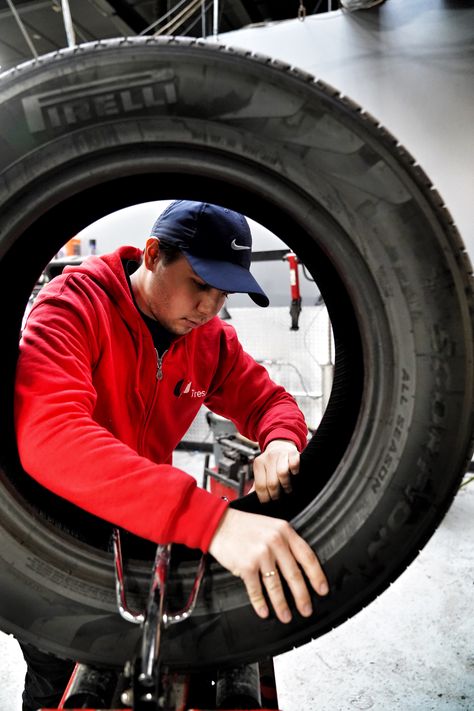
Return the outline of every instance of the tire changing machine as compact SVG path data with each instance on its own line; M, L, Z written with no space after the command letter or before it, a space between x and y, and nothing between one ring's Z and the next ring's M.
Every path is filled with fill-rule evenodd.
M244 665L234 670L217 671L212 675L177 672L169 669L160 662L160 647L162 638L169 626L182 622L192 614L206 566L206 555L202 556L188 600L184 608L176 613L169 613L167 603L167 584L170 565L172 545L157 545L145 614L134 612L128 606L125 587L120 532L114 528L113 535L117 603L120 614L129 623L142 625L141 653L135 660L126 662L123 671L102 669L83 664L77 664L57 709L41 709L38 711L80 710L97 711L202 711L256 709L271 711L278 709L276 686L272 658L255 664ZM203 486L207 488L209 480L211 490L231 500L247 492L252 482L252 463L259 450L254 444L234 434L232 423L209 413L208 422L214 434L214 453L216 466L210 469L208 455L205 462Z

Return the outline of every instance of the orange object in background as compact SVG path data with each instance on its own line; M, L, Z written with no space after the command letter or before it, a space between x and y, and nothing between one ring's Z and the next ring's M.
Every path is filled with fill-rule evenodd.
M81 241L78 237L74 237L69 240L64 246L65 254L67 256L81 256Z

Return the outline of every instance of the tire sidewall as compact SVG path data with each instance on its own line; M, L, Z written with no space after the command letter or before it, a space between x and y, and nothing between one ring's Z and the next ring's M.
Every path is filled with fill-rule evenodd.
M307 236L289 243L307 265L316 248L334 267L350 299L359 328L364 361L364 383L360 412L349 444L326 488L292 522L317 552L331 579L332 595L318 602L318 620L297 620L285 631L273 620L261 625L252 615L242 587L213 565L194 617L168 634L165 661L180 666L206 665L218 649L223 662L281 651L330 629L366 604L400 573L431 534L450 503L471 450L472 414L472 331L470 282L454 231L424 181L388 135L322 85L297 72L284 72L276 63L243 57L211 46L124 40L64 51L5 75L0 119L16 136L2 153L0 273L10 272L15 253L33 246L35 226L44 213L103 182L143 173L175 175L186 169L188 184L203 177L212 185L230 185L224 196L254 194L266 205L267 226L277 229L279 209ZM135 650L139 633L116 616L112 561L107 553L97 551L62 533L27 506L6 478L0 504L5 541L0 554L0 569L5 583L3 628L55 652L85 660L118 665ZM45 235L44 259L51 258L63 242L64 224L55 236ZM174 583L176 590L190 586L194 566L183 566ZM14 597L20 588L22 604L32 611L22 622ZM12 359L2 362L5 383L12 383ZM88 222L88 214L71 216L75 229ZM51 609L62 611L62 623L46 620ZM260 625L258 650L248 631ZM138 565L135 574L144 588L146 572ZM93 644L83 630L101 630ZM317 454L311 458L317 477Z

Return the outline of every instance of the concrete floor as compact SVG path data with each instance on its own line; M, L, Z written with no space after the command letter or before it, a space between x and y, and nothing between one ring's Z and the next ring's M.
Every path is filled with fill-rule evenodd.
M474 705L474 482L460 489L446 517L427 545L408 569L380 597L352 619L321 638L277 658L275 662L280 706L283 711L354 711L370 709L377 711L474 711Z
M355 711L372 709L376 711L474 711L474 623L472 614L474 575L474 486L473 482L460 490L450 510L438 530L408 570L382 595L364 610L340 627L319 639L276 658L275 664L280 708L284 711ZM21 654L15 640L0 632L0 711L20 711L22 686L25 668Z

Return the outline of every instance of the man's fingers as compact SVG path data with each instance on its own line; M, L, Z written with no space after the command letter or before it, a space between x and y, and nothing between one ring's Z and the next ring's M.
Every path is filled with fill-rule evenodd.
M269 501L278 499L280 494L280 483L276 474L276 472L271 473L265 473L264 477L254 475L255 479L255 489L260 502L265 503Z
M277 477L279 484L287 494L292 491L291 479L290 462L289 457L287 453L282 453L278 459L276 467L276 471Z
M258 574L251 574L253 575L241 576L246 588L248 596L253 608L258 616L264 619L268 617L269 611L263 592Z
M295 475L299 473L300 460L300 456L299 452L292 452L294 453L290 453L288 460L289 464L289 469L292 475Z
M271 499L269 491L267 489L267 483L266 472L265 467L260 458L256 458L253 465L254 483L254 487L257 494L258 498L261 503L267 503Z
M320 595L326 595L329 591L327 580L317 557L311 548L293 529L289 529L288 546L279 550L277 558L278 565L281 575L286 581L296 605L297 609L302 616L309 617L313 611L311 597L302 570L305 572L313 589Z
M303 617L308 617L312 614L313 610L311 599L305 580L300 569L295 563L294 559L288 558L288 560L279 562L282 574L287 583L299 612Z
M269 597L272 606L279 620L284 623L290 622L292 616L283 591L279 573L275 565L268 570L262 571L261 576Z
M289 540L292 556L303 569L311 584L314 590L321 596L326 595L329 591L329 587L327 579L316 555L310 546L291 528Z
M234 572L234 575L241 577L245 585L249 599L253 608L259 617L264 619L268 617L269 613L269 608L267 604L263 590L265 587L269 602L279 620L283 623L289 623L292 617L291 612L284 594L279 572L276 564L270 565L266 565L260 575L253 572Z
M285 490L289 485L291 491L291 486L289 483L289 474L287 470L285 475L281 475L277 468L267 470L266 485L267 490L272 500L276 500L279 498L281 491L282 486Z
M292 491L291 477L299 472L300 455L294 444L287 441L274 440L270 443L265 451L255 459L253 468L255 484L255 490L259 499L263 503L280 498L282 489L286 494Z
M328 593L328 583L317 557L311 548L286 521L228 509L225 514L211 542L209 552L223 565L243 580L253 609L260 618L268 618L270 605L281 622L290 622L291 614L285 595L285 591L293 597L298 612L305 617L312 613L310 585L320 596Z
M265 502L271 499L275 500L279 498L282 489L287 493L292 492L291 479L291 473L289 469L289 461L286 453L273 460L269 461L264 465L260 463L260 467L254 467L254 475L256 490L259 497L260 501Z

